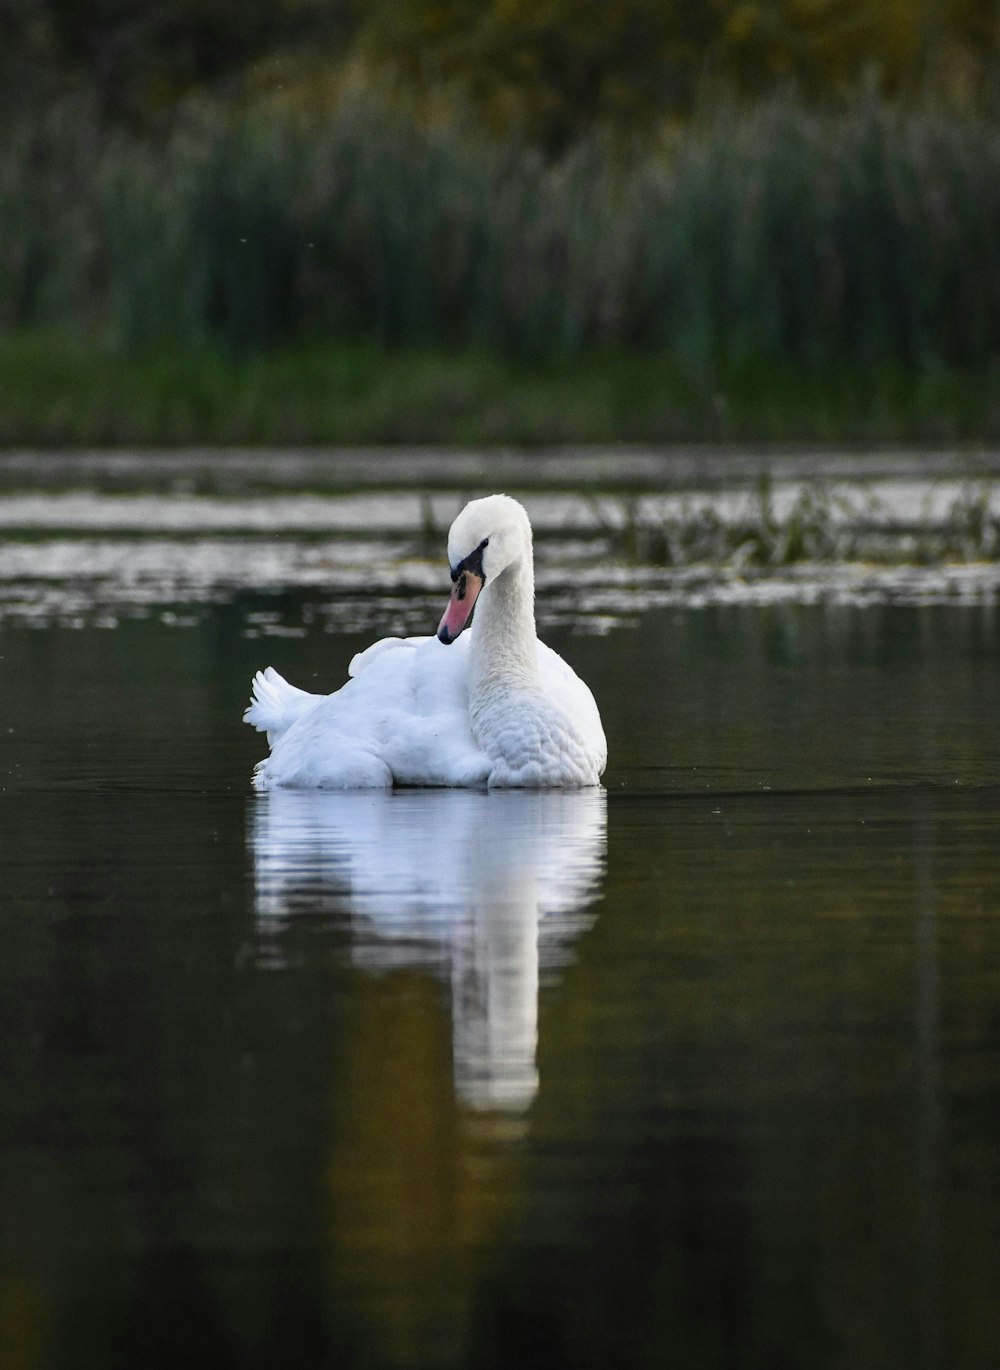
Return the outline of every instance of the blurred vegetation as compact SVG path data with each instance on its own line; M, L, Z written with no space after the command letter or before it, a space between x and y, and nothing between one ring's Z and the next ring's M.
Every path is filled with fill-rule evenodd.
M202 0L160 0L138 7L123 0L6 0L0 12L0 75L6 76L0 98L14 112L38 96L87 92L106 118L135 125L162 123L193 90L233 99L276 85L301 97L339 90L347 80L382 89L387 83L417 106L473 109L493 132L512 131L551 150L564 149L597 126L636 130L691 111L708 88L760 95L790 77L809 98L852 91L863 78L887 95L911 98L933 92L960 103L983 98L996 80L1000 20L994 0L672 0L614 0L601 4L571 0Z
M941 369L925 374L892 364L811 370L798 365L746 367L727 376L723 386L695 381L686 367L664 351L597 350L562 356L523 360L484 350L384 349L372 344L300 345L237 358L216 349L163 348L135 353L45 331L14 334L0 344L0 444L37 446L390 444L525 445L632 442L739 441L883 444L997 441L1000 437L1000 373Z
M902 522L887 503L863 488L814 480L804 484L780 508L770 478L763 476L755 489L734 505L694 497L667 511L657 502L634 496L614 502L594 499L591 506L606 536L610 554L637 565L682 568L710 564L739 574L827 562L891 566L959 564L997 560L1000 549L1000 523L997 485L990 480L967 481L945 510L916 522Z
M692 395L678 431L729 432L743 396L759 391L758 410L788 402L788 377L822 376L821 409L848 413L857 377L875 369L879 383L859 386L858 405L885 409L884 436L921 430L928 397L972 396L941 420L945 431L980 437L995 431L1000 343L1000 147L996 5L978 0L929 0L923 5L845 0L781 0L703 5L632 0L597 7L560 0L392 0L183 1L136 10L118 0L9 0L0 17L0 340L23 339L7 379L56 334L64 363L85 345L139 359L149 375L178 358L211 357L215 372L258 355L371 349L496 357L494 368L620 353L667 357L665 388ZM39 433L23 390L0 393L0 429L9 441ZM91 431L79 410L70 428ZM820 416L802 431L822 436ZM654 437L661 421L637 425Z
M358 29L353 0L153 0L140 6L125 0L5 0L0 12L0 74L5 78L0 100L14 116L27 102L37 107L60 97L77 96L92 102L104 122L140 129L169 126L180 102L195 92L231 98L238 94L254 64L278 56L302 66L319 47L333 62Z
M374 6L363 36L365 53L380 58L397 85L431 99L442 90L468 99L493 130L515 128L551 151L563 149L594 127L647 128L665 117L685 116L708 94L721 90L759 96L790 77L809 98L853 91L862 79L889 96L936 92L964 101L981 97L995 72L999 16L991 0L715 0L618 0L608 5L557 0L384 0Z

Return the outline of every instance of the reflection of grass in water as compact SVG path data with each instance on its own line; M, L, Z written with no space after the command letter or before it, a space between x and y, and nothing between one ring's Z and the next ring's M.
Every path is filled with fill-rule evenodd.
M662 353L596 350L549 360L524 361L487 351L384 350L370 343L305 345L239 359L213 348L141 349L130 355L61 334L25 331L6 336L0 348L0 442L44 445L307 444L396 443L519 444L755 440L770 441L943 441L1000 436L1000 373L938 370L932 378L891 365L833 369L754 365L735 369L723 386L698 384L677 357Z
M777 569L803 563L865 562L888 564L930 564L997 560L1000 556L1000 519L994 511L996 488L989 482L970 483L956 496L944 517L932 526L895 527L872 495L830 488L819 482L800 490L784 514L777 513L771 482L763 477L754 492L748 495L737 512L727 517L715 504L693 499L676 516L658 516L634 498L620 501L609 518L606 504L593 506L614 552L635 564L671 567L711 564L742 568Z

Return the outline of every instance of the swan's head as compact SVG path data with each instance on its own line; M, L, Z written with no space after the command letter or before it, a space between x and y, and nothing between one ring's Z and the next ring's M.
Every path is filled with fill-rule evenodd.
M507 495L492 495L468 503L451 526L448 541L448 554L453 588L448 606L438 628L438 638L445 643L451 643L468 624L477 598L484 586L502 573L509 565L531 553L532 536L530 523L523 506Z

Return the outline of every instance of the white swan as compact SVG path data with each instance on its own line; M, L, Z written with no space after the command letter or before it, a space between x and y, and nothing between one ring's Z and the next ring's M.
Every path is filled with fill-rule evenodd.
M495 495L469 502L452 525L447 543L453 589L436 637L386 638L353 658L347 684L329 696L311 695L290 685L271 668L256 675L246 721L267 734L272 753L254 771L256 788L386 788L397 785L575 788L597 784L606 764L606 743L598 709L589 689L565 662L536 638L531 526L522 505L508 496ZM477 606L472 631L455 643Z

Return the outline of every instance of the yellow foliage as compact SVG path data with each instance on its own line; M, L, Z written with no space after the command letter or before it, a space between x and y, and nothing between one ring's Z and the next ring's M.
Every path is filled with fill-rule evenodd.
M754 0L666 0L485 0L397 0L371 8L363 40L367 53L425 96L443 89L470 103L493 130L511 125L555 150L595 125L641 126L690 109L707 79L755 94L789 78L811 96L836 93L864 79L890 94L954 87L953 72L961 69L964 90L976 86L997 56L998 14L993 0Z

